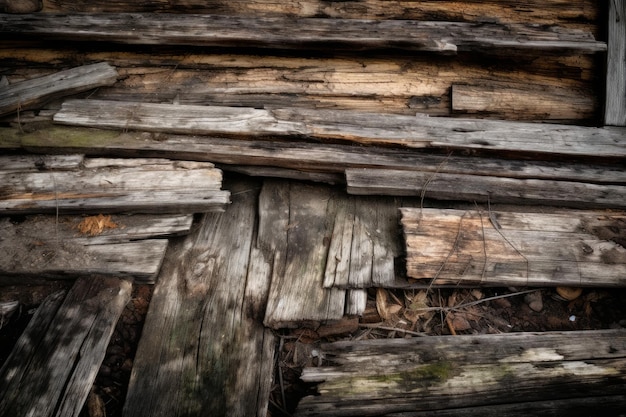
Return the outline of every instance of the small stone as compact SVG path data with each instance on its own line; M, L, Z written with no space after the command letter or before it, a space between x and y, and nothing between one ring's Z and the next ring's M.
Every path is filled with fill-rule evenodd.
M525 301L527 305L528 305L530 309L536 312L541 312L543 309L543 305L542 296L540 291L530 293L525 296Z

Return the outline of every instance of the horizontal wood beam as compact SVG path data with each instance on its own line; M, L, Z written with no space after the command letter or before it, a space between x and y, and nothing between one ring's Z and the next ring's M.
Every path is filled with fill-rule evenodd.
M296 414L300 416L321 416L325 415L358 416L403 415L417 417L433 414L447 416L505 415L525 416L531 409L539 414L566 410L576 413L582 410L593 415L595 408L620 413L623 406L626 363L626 332L622 330L602 330L596 331L528 333L470 336L435 336L420 338L348 341L322 345L320 351L336 365L304 368L301 379L309 383L318 382L317 393L301 400Z
M427 148L468 151L473 150L501 151L534 155L563 155L626 160L626 130L621 128L600 128L516 122L477 120L436 117L423 117L348 111L330 111L292 108L286 109L260 109L231 107L122 102L102 100L68 100L54 117L55 122L69 125L126 130L130 129L200 135L226 135L245 138L280 137L301 137L315 139L342 141L364 145L380 145L423 149Z
M449 210L410 208L403 208L401 221L405 237L407 256L407 276L432 285L537 286L576 286L621 287L626 286L626 212L602 212L570 211L558 214Z
M5 16L0 27L0 37L16 36L78 41L103 41L135 44L190 45L220 47L256 47L280 49L325 49L330 48L352 50L393 48L427 52L452 53L459 51L494 52L500 50L509 53L515 50L527 52L561 52L593 53L606 51L606 44L595 40L592 34L576 30L538 25L397 20L369 20L349 19L244 17L217 15L133 14L91 14L47 14L13 15Z

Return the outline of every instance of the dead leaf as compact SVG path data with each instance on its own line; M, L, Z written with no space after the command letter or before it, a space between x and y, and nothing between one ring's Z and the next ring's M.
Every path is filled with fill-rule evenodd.
M111 215L105 215L99 214L96 216L89 216L84 218L76 227L80 233L91 236L95 236L99 235L106 229L115 229L121 227L111 220Z
M556 290L559 296L568 301L570 301L574 300L579 297L582 293L582 288L562 287L557 287Z
M376 306L379 316L384 320L388 320L391 315L388 308L388 296L387 291L383 288L378 288L376 292Z

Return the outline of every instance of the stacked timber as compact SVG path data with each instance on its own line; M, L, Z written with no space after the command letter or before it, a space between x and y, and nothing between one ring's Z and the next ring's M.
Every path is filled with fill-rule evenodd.
M625 286L626 142L624 92L624 1L608 2L608 39L604 39L604 7L590 0L564 1L425 1L203 1L91 2L4 0L0 25L0 149L13 154L0 164L1 235L0 282L76 277L71 293L48 299L0 372L0 414L76 415L85 398L112 328L129 293L129 280L155 282L155 291L131 377L124 415L266 415L276 338L271 329L300 326L314 328L365 312L368 289L458 287L491 286ZM623 401L623 331L562 335L479 336L327 345L317 355L338 365L306 370L302 379L317 383L320 395L303 400L301 415L423 415L455 395L454 410L436 410L440 413L508 414L521 407L541 411L601 403L617 410ZM222 191L222 170L265 178L227 181ZM68 323L60 342L71 346L62 356L54 330ZM21 356L38 366L15 373ZM28 392L42 392L41 401L28 405ZM606 83L606 103L599 101L598 88ZM545 384L549 397L536 390L538 380ZM69 372L52 363L74 363ZM518 389L505 404L500 398Z

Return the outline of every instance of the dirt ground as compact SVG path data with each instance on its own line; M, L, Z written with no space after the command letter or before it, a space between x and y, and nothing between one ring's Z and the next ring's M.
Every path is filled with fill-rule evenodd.
M304 384L298 379L303 366L319 366L315 352L322 343L340 340L406 337L427 337L431 335L450 335L498 333L529 331L537 332L600 329L626 327L626 289L582 289L579 294L560 293L553 289L519 289L511 288L457 289L408 290L370 290L367 310L361 318L347 318L342 322L314 329L302 328L277 332L278 341L273 390L271 395L269 412L272 417L291 416L301 396L315 392L315 387ZM135 284L131 298L116 327L90 397L80 417L121 416L132 364L152 293L152 286ZM20 300L20 308L9 317L4 317L0 331L0 364L4 361L38 305L48 294L70 286L69 282L58 281L43 285L3 287L0 292L0 300L10 298Z

